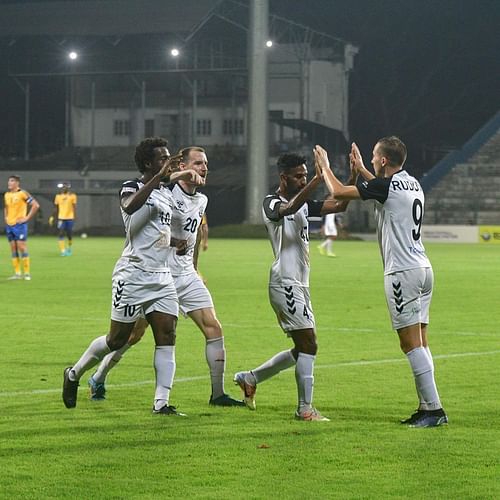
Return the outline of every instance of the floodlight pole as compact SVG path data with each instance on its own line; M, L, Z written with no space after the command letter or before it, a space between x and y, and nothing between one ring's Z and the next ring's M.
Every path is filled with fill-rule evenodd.
M250 4L250 18L248 35L249 57L249 76L248 117L247 162L246 222L252 224L262 224L262 202L268 188L268 108L267 85L267 51L266 42L268 38L268 0L253 0Z

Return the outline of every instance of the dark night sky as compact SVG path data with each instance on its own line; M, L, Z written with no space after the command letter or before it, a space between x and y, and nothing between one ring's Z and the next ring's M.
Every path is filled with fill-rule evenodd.
M350 112L351 136L367 152L378 137L389 134L399 134L408 145L410 150L409 162L415 165L424 162L423 150L427 148L460 146L500 108L500 0L309 0L270 0L270 10L275 13L354 43L360 47L351 79L351 108ZM17 95L21 111L0 113L0 133L17 126L22 131L22 99ZM13 99L5 90L12 89L12 82L7 86L3 78L0 98L4 103ZM57 126L57 119L53 118L53 127ZM427 167L432 162L427 155Z
M400 135L408 144L410 151L409 162L416 164L422 161L423 148L445 146L456 147L461 145L500 108L500 0L314 0L307 2L271 0L273 9L307 25L355 43L361 49L356 57L351 89L351 138L359 142L367 152L376 138L389 134Z

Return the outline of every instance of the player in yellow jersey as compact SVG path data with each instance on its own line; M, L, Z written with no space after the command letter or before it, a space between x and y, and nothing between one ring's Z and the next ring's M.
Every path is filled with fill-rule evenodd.
M54 203L55 206L53 215L49 219L49 224L53 225L55 218L57 218L57 227L59 232L58 237L58 241L60 253L61 256L72 256L72 236L74 221L76 213L77 195L74 193L70 192L71 183L67 182L63 182L57 185L61 190L61 192L55 196ZM67 237L68 242L66 248L65 243L65 237Z
M6 234L11 248L12 262L15 274L8 279L22 279L21 268L21 259L24 275L24 280L31 280L30 267L30 260L27 247L28 223L35 215L39 209L39 204L28 192L20 188L20 176L13 175L8 178L8 190L4 195L4 219L6 226Z

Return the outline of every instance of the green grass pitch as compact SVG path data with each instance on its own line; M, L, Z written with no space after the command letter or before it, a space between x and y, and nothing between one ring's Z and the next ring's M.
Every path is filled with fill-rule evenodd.
M203 338L191 321L180 318L178 326L176 381L171 399L189 418L152 417L153 378L151 333L127 354L108 379L108 399L101 404L88 401L85 375L76 410L66 410L61 399L62 368L75 362L94 337L108 332L111 271L124 242L116 238L76 238L73 257L60 258L55 238L32 237L29 242L33 281L6 281L11 271L7 241L0 264L0 284L2 319L0 350L0 498L227 498L250 499L283 498L417 498L500 499L500 347L498 325L500 290L500 247L476 245L426 245L436 277L429 333L440 394L450 420L449 426L433 429L408 429L397 422L416 408L415 392L409 367L390 328L383 290L381 262L376 242L337 242L335 260L320 256L311 241L311 294L316 317L319 347L315 376L315 406L332 419L330 423L294 421L296 390L293 370L287 371L257 387L257 412L241 408L212 408L207 405L210 393ZM273 254L266 240L212 240L208 251L200 256L200 267L212 293L225 334L227 353L226 390L234 396L240 393L232 383L233 372L254 367L291 344L278 327L267 298L267 278Z

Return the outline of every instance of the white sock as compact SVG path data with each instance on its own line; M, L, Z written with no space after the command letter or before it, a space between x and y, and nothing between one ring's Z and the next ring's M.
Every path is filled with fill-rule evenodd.
M281 371L293 366L296 362L296 361L290 349L286 351L283 351L277 354L267 361L255 369L251 370L250 377L253 375L255 381L255 385L277 374Z
M212 398L216 399L224 394L225 351L224 342L224 337L219 337L221 338L207 340L205 349L206 359L210 372L212 391Z
M326 243L326 247L327 253L331 253L332 251L332 242L331 240L327 240Z
M424 347L431 363L433 371L434 371L434 366L433 357L430 350L429 346L426 346Z
M93 380L97 383L104 383L107 375L112 368L120 361L123 355L131 346L127 342L123 347L106 355L101 362L98 367L96 371L92 376Z
M418 347L407 353L406 355L409 361L414 375L417 392L428 410L433 410L440 409L441 405L434 378L432 364L424 347Z
M295 374L298 392L298 409L311 407L313 398L314 375L313 375L316 356L300 352L296 364Z
M79 380L83 373L97 364L104 356L110 352L109 348L106 341L106 335L94 339L92 342L71 370L69 376L70 380Z
M324 240L320 245L321 248L325 248L328 242L328 240Z
M416 388L419 399L419 410L429 410L432 408L429 408L418 388L417 386ZM428 346L424 346L424 350L425 349L432 367L433 373L434 371L434 365L432 355L430 350Z
M156 346L154 354L154 365L156 377L156 385L154 406L155 410L158 410L169 403L170 390L172 389L176 366L175 357L175 346Z

